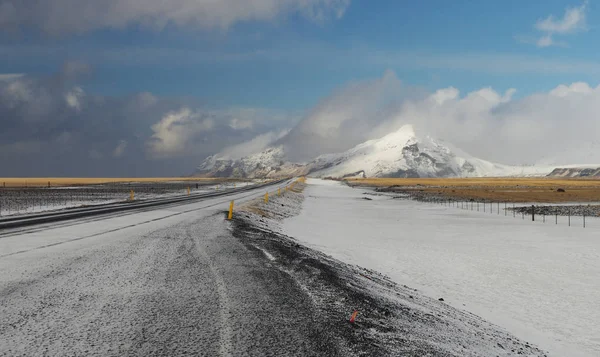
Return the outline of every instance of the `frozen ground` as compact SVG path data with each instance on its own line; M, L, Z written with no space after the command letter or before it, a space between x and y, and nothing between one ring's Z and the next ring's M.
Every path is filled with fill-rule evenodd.
M340 260L384 273L398 283L417 288L433 298L443 298L447 304L476 314L508 330L520 338L538 345L555 356L600 356L600 311L597 307L600 300L600 227L592 226L585 229L524 220L393 198L387 195L365 197L363 189L353 189L331 181L309 180L301 213L284 221L284 231L289 235Z

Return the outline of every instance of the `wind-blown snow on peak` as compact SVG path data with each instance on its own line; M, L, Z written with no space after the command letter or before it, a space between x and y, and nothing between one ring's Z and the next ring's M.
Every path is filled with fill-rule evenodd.
M491 176L529 175L542 173L537 168L529 167L519 167L496 164L476 158L428 136L422 138L417 136L412 125L405 125L398 130L378 139L365 142L343 153L323 155L317 158L312 164L311 175L323 177L349 177L353 176L370 177L458 177ZM543 172L549 170L544 167Z
M283 146L274 146L257 153L244 157L238 160L234 160L214 155L207 158L198 167L195 175L215 177L261 178L270 177L278 177L300 175L305 174L305 165L286 162L285 155L285 151Z
M420 137L412 125L404 125L399 129L379 139L367 141L341 153L321 155L308 164L296 164L288 162L284 146L272 146L261 152L244 157L238 160L232 160L217 155L209 157L198 167L196 174L200 176L258 178L291 176L308 174L312 176L341 178L358 176L363 177L467 177L490 176L520 176L545 175L552 171L553 167L524 166L520 167L497 164L474 157L448 144L427 136Z

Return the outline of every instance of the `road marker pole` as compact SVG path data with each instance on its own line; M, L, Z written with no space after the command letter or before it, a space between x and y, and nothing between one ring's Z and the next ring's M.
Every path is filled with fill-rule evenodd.
M133 201L134 199L134 192L132 189L130 192L130 200Z
M278 188L278 193L277 193L279 197L281 194L281 190L282 189Z
M233 211L234 207L234 202L233 199L230 203L230 205L228 215L228 220L232 220Z
M350 323L354 323L358 314L358 310L354 310L354 311L351 316L349 321Z
M189 186L187 188L188 195L192 194L191 193L191 190Z
M264 202L267 203L268 203L269 199L269 197L268 192L267 192L264 197Z

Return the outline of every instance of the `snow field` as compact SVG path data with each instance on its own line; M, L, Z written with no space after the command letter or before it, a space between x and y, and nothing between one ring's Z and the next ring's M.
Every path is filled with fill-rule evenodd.
M589 225L585 228L537 222L498 215L392 198L387 195L364 195L365 189L353 189L336 182L310 179L304 193L306 197L301 214L284 221L284 229L287 234L342 261L382 272L398 283L417 288L433 298L442 298L450 305L474 313L506 329L518 337L533 343L557 356L600 356L600 311L597 307L600 300L600 225Z

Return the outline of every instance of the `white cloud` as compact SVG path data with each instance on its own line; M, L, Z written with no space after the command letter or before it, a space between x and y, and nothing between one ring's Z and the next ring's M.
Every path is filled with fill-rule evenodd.
M189 148L190 140L194 139L199 133L210 131L214 126L213 120L209 118L203 118L200 113L194 112L188 108L183 108L178 111L167 113L158 123L154 124L151 128L154 133L148 144L150 152L153 156L158 158L175 156L186 154L186 150Z
M532 43L541 48L553 46L559 46L566 47L566 43L561 41L556 41L553 36L557 34L563 35L587 30L586 18L586 14L588 2L586 0L580 7L566 8L564 16L560 19L558 19L551 15L544 19L539 19L534 26L536 30L544 33L545 34L533 41L532 41L527 38L518 37L522 43Z
M346 148L350 145L358 144L365 139L365 133L369 132L373 124L368 121L377 119L372 117L377 111L385 109L389 103L395 101L401 94L401 84L393 71L386 71L381 78L350 83L319 102L297 126L293 128L286 139L286 143L289 148L288 153L293 160L302 161L310 159L324 151L329 152L339 151Z
M552 36L553 35L548 34L538 39L537 43L535 44L539 47L548 47L553 45L554 43Z
M238 22L255 21L275 21L290 14L298 13L316 22L321 22L329 18L341 18L351 0L179 0L164 1L160 0L113 0L109 2L96 0L63 0L41 1L3 0L0 4L0 29L11 31L20 27L35 27L52 34L78 33L105 28L114 28L119 29L134 25L160 30L169 25L214 29L227 29Z
M557 19L552 15L542 20L538 20L535 25L535 28L541 31L549 33L557 33L561 34L570 33L587 29L586 28L586 20L587 0L581 6L573 8L567 8L562 19Z
M592 159L589 152L580 150L581 145L595 142L600 134L600 125L595 118L600 108L600 87L592 88L586 83L574 83L570 85L561 85L546 93L539 93L518 99L512 99L513 89L501 94L489 88L478 90L463 96L452 97L436 105L432 105L439 93L432 94L428 99L406 102L399 111L385 120L379 130L375 129L372 133L379 135L383 132L393 130L403 124L412 123L423 132L442 139L476 156L503 163L518 164L532 164L548 158L564 157L563 152L571 153L566 161L558 164L577 163L591 160L600 165L600 151Z
M588 94L593 93L594 90L586 83L582 82L577 82L568 86L564 85L560 85L554 89L550 91L551 95L559 97L566 97L572 94L578 93L583 94Z
M600 164L600 150L591 151L582 149L595 143L600 135L600 123L597 119L597 114L600 110L600 88L581 82L558 86L550 91L537 93L521 98L514 98L515 88L500 92L491 88L484 88L462 95L455 87L443 88L432 93L422 93L418 91L416 95L406 95L405 92L415 92L414 88L401 86L393 74L389 72L379 79L353 83L336 91L309 112L302 121L277 143L285 145L290 159L294 161L307 161L321 154L344 151L364 141L379 138L407 124L413 124L419 133L439 138L477 157L506 164L532 164L548 158L564 158L560 164L575 163L585 163ZM237 150L239 156L243 151Z
M16 73L11 73L7 74L0 74L0 81L12 81L20 78L24 76L24 74Z
M217 154L217 157L227 159L233 159L231 160L239 159L245 156L260 152L286 135L290 131L288 129L277 131L272 131L259 135L248 141L229 147Z
M122 157L125 152L126 148L127 148L128 142L124 140L121 140L118 144L113 151L112 155L117 158L120 157Z
M82 88L78 87L75 87L70 91L65 94L65 100L68 106L74 110L78 112L81 110L82 104L82 99L84 98L85 94Z
M1 93L3 100L9 108L13 108L22 103L26 103L32 101L34 97L34 91L29 84L28 81L18 80L10 80L6 85L2 87Z
M230 120L229 125L232 129L236 130L247 129L252 128L253 124L252 120L246 119L244 119L234 118Z

